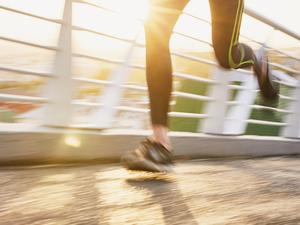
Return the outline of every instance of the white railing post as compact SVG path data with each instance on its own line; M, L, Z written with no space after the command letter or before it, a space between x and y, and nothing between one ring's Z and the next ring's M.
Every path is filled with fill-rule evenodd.
M284 127L281 133L282 136L289 138L300 138L300 86L299 88L300 80L300 76L298 76L298 81L297 86L293 91L292 97L294 100L290 102L289 109L289 110L291 113L287 115L285 121L287 125Z
M199 131L202 131L204 133L214 134L229 135L239 135L244 133L246 129L247 124L246 120L250 117L252 109L251 106L255 101L257 93L256 91L258 86L256 77L251 75L252 74L247 75L242 73L238 71L232 70L231 71L219 68L217 68L213 75L213 79L217 82L209 90L209 95L213 100L209 102L204 113L208 115L208 118L204 120L202 127L199 127ZM241 86L241 90L238 89L238 93L233 101L234 104L229 108L228 102L231 91L229 86L232 81L238 81L242 82Z
M56 52L55 61L53 67L53 71L54 77L50 79L46 84L43 93L44 97L48 99L49 103L42 108L42 124L52 126L67 126L71 123L72 113L71 101L72 99L72 32L72 0L65 0L65 3L63 15L63 23L60 30L58 44L58 49L60 49Z
M137 32L134 42L131 45L125 57L125 61L110 75L109 80L112 84L107 86L104 90L102 95L100 96L98 101L101 105L99 109L96 112L89 116L88 122L91 128L101 129L108 128L112 127L117 111L116 107L120 105L122 98L123 90L122 86L127 80L130 73L130 69L129 64L131 61L133 56L134 50L137 44L138 39L142 29Z
M243 77L242 86L246 89L239 90L234 100L235 104L231 106L226 118L224 126L224 134L233 135L239 135L245 133L247 127L247 123L246 121L251 115L252 110L251 105L254 104L257 95L257 91L258 85L256 77L250 75L248 76L244 74L240 74L241 77ZM239 73L238 71L234 71L234 73Z
M207 133L212 134L223 134L224 130L224 121L226 116L227 110L227 103L229 96L229 86L230 79L228 75L228 71L217 67L213 73L213 79L217 82L211 86L209 90L209 95L213 100L207 103L207 105L204 113L208 115L208 118L204 120L202 126L198 128L199 132Z

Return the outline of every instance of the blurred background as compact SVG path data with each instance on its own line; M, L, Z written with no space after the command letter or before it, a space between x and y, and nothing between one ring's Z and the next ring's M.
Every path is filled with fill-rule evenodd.
M149 111L145 69L145 46L143 24L149 10L148 0L0 0L0 215L0 224L33 225L74 224L164 224L168 225L185 224L261 224L299 225L300 193L299 165L300 139L300 0L247 0L241 30L240 40L257 50L263 45L270 57L270 65L280 91L279 99L275 101L264 101L260 96L256 80L251 70L224 70L218 66L213 53L211 43L210 14L208 0L191 0L181 16L174 30L171 42L174 78L170 117L171 138L175 157L179 156L173 173L165 174L134 173L123 168L118 164L103 164L107 162L119 162L121 154L136 147L140 140L149 135ZM89 130L68 129L76 127Z
M142 21L147 17L148 9L148 0L89 0L84 3L79 1L73 3L73 14L72 49L73 53L72 64L73 91L72 96L78 104L72 113L72 123L78 124L87 123L86 118L98 110L98 106L92 105L97 103L104 90L105 86L96 82L108 80L111 74L119 68L121 64L115 63L128 58L128 52L133 43L118 40L137 40L129 59L132 65L137 65L129 68L129 73L126 77L125 85L146 87L145 71L138 67L145 65L144 33L142 31ZM64 1L60 0L0 0L0 50L0 65L4 67L16 68L28 71L37 71L43 73L52 73L55 61L56 52L52 49L41 48L38 46L57 46L59 39L60 24L52 21L28 16L27 13L53 20L59 20L63 17ZM195 57L215 62L214 56L211 45L210 13L208 1L191 0L177 24L171 42L174 73L190 75L211 80L215 65L203 63L183 56ZM269 54L274 65L284 65L275 68L293 77L298 77L300 69L300 41L284 33L265 23L246 14L243 18L240 40L256 49L260 47L260 43L267 43ZM32 113L41 105L30 100L23 101L16 101L11 95L35 97L40 97L44 87L50 78L45 76L37 76L19 72L15 70L1 69L0 74L0 90L1 94L0 103L0 121L10 123L32 121L35 117ZM300 17L298 11L300 4L298 0L288 0L284 2L277 0L249 0L245 2L247 8L254 11L296 33L300 34ZM149 125L149 119L147 114L128 110L117 110L117 115L111 126L119 128L130 128L147 129ZM205 101L175 95L171 103L172 111L188 113L205 113ZM174 76L174 91L207 96L210 84ZM148 109L148 99L146 91L138 91L133 88L126 88L122 94L120 105L140 109ZM199 125L204 121L200 118L184 118L180 116L171 118L171 130L180 131L197 132ZM250 119L277 122L283 122L284 112L254 107L251 111ZM245 134L268 135L275 136L279 135L279 126L248 123ZM265 102L257 95L254 105L283 109L288 108L289 99L283 98L276 102ZM292 88L282 84L280 90L282 95L288 96ZM234 101L237 91L233 89L230 93L230 101ZM242 83L237 81L233 85L239 85ZM286 53L289 57L280 53ZM83 80L92 82L81 82Z

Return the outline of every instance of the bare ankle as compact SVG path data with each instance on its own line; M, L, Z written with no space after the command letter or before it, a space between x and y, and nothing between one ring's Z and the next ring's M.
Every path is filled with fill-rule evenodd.
M168 128L166 126L160 125L152 125L153 133L153 137L152 135L153 140L163 145L167 150L172 151L171 141L170 140L168 136Z

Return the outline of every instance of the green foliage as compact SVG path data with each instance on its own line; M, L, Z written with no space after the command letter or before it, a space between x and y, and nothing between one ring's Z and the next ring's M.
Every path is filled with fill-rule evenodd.
M203 113L205 102L180 97L176 97L176 104L172 110L179 112ZM170 118L170 128L172 131L176 131L197 132L198 125L201 123L201 119L179 118ZM278 136L280 131L280 127L276 126L265 125L249 124L247 127L245 134L248 135L276 136ZM276 112L269 110L253 109L250 117L251 119L278 122L282 122L284 118L284 114L280 112ZM193 81L185 80L181 80L181 86L178 91L202 95L206 95L208 86L209 85ZM255 104L278 108L282 109L286 109L288 105L289 101L288 100L280 99L276 101L267 101L263 99L260 95L258 95ZM283 95L289 96L292 90L290 88L281 85L280 89L280 93ZM232 91L231 95L230 100L234 100L234 99L238 91ZM240 83L234 83L238 85Z
M179 112L202 113L203 113L204 104L206 104L204 102L180 97L176 97L176 104L173 108L173 111ZM187 118L170 118L170 129L174 131L178 131L197 132L198 125L201 119ZM188 80L185 80L181 81L181 86L179 91L195 94L204 95L206 95L207 87L207 85L202 83L197 82Z
M0 109L0 122L11 123L12 123L16 121L16 118L15 120L16 113L10 110L4 109Z

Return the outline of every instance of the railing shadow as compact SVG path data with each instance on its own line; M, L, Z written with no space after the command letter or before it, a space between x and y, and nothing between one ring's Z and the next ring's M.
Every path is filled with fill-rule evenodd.
M135 178L130 178L126 179L126 182L133 187L140 189L145 189L151 192L153 201L154 201L160 204L163 216L164 222L167 225L171 225L178 224L179 220L182 224L197 225L198 223L194 216L190 210L188 205L186 203L185 197L181 194L180 189L177 184L176 181L167 175L159 175L157 176L146 176Z

